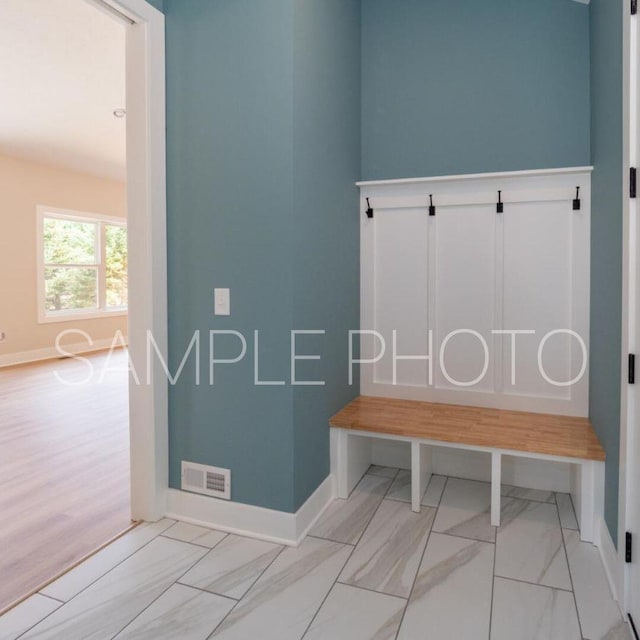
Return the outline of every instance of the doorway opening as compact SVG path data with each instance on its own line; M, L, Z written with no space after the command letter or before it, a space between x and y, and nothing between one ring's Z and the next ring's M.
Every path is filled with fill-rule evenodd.
M0 496L6 518L2 531L4 564L0 564L0 613L33 592L130 527L132 521L163 516L166 469L166 381L152 372L138 384L130 384L131 361L143 368L145 336L149 330L166 355L166 292L164 129L164 17L143 0L8 0L1 4L5 69L14 74L4 109L14 109L0 140L0 172L7 187L2 208L17 218L18 208L8 201L7 193L29 194L30 223L27 237L5 233L1 254L15 258L1 270L9 274L0 313L0 473L10 474ZM28 301L20 312L36 318L34 322L16 318L12 298ZM27 325L44 343L25 343ZM21 253L29 255L31 270L19 266ZM29 283L19 282L28 270ZM24 73L29 64L35 72Z

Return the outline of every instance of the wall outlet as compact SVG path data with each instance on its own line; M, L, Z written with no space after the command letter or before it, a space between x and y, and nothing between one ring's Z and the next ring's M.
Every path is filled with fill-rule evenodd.
M214 288L214 314L220 316L226 316L230 315L230 292L229 288Z

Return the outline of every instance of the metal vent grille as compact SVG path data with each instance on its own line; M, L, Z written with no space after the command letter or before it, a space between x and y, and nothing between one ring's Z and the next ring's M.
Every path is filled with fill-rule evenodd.
M230 499L230 470L193 463L192 462L182 461L182 478L181 487L183 490L202 494L225 499Z
M206 475L206 488L209 490L224 492L226 489L226 478L225 474L208 472Z

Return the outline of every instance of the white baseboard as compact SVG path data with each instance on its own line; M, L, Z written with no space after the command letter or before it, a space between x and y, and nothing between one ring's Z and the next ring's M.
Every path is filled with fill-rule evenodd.
M174 489L168 489L167 510L166 517L205 527L285 545L296 546L300 544L310 529L335 497L335 483L333 475L329 475L300 508L296 513L290 513L218 499Z
M595 543L598 548L612 595L616 601L620 604L618 589L620 582L618 555L616 550L606 523L603 518L600 518L599 525L596 529L596 539Z
M569 464L524 458L503 456L502 481L506 484L536 489L566 493L570 491L571 470ZM462 450L444 447L435 447L433 451L432 464L432 473L488 482L491 482L491 459L489 453ZM409 443L389 440L375 439L372 442L372 464L409 469L411 465L411 455Z
M336 497L336 484L334 475L329 475L324 481L305 502L295 514L297 535L295 547L303 541L307 534L324 512L329 505Z
M0 368L41 361L61 358L63 355L55 346L32 350L0 355ZM77 355L105 350L111 348L113 344L113 338L107 338L105 339L95 340L91 345L86 342L60 345L65 352ZM121 346L122 342L118 341L117 346ZM125 345L128 338L124 337Z

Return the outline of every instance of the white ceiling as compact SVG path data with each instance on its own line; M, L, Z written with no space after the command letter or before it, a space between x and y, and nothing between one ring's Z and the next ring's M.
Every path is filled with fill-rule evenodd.
M121 180L125 180L125 118L119 119L113 116L114 109L125 107L125 25L84 0L0 0L0 153Z

